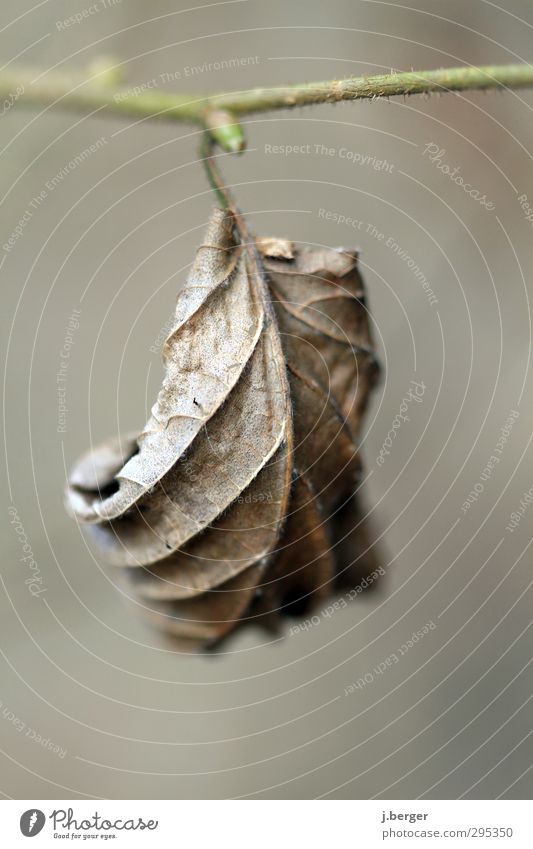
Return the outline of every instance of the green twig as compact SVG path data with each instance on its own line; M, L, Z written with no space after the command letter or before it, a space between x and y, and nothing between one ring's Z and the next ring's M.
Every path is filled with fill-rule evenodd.
M212 156L212 144L217 143L227 152L241 152L245 146L244 132L236 117L259 112L315 104L435 92L519 88L533 86L533 66L528 64L499 66L467 67L417 72L413 71L247 90L230 93L187 95L157 90L157 78L144 85L128 86L121 84L121 66L107 57L93 63L86 74L46 72L23 68L0 71L0 102L4 101L4 114L13 106L51 107L85 114L101 108L101 114L142 119L172 120L197 124L206 130L202 151L208 177L222 206L233 206Z
M533 86L533 66L528 64L500 66L465 67L417 72L413 71L265 88L218 94L195 94L187 95L157 90L157 80L152 87L115 85L109 85L109 68L103 80L98 73L88 79L71 73L43 72L28 69L4 70L0 73L0 99L6 98L23 89L23 93L17 100L17 105L48 106L85 113L104 106L106 114L139 118L157 118L205 125L206 113L215 110L222 110L238 116L270 110L323 103L435 92L517 88Z

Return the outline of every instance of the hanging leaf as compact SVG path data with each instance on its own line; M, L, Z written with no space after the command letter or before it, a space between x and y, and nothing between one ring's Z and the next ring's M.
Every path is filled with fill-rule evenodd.
M215 210L185 287L178 296L174 323L164 347L165 378L143 432L109 441L78 460L70 475L66 496L68 510L87 527L106 560L118 567L146 615L187 649L215 644L246 621L277 629L282 616L302 615L325 600L341 576L362 574L375 563L364 535L356 489L362 473L357 441L363 413L377 370L356 254L340 250L301 248L283 239L259 239L255 247L238 234L238 217L229 210ZM358 520L346 531L346 516ZM358 565L355 571L349 561L352 550Z

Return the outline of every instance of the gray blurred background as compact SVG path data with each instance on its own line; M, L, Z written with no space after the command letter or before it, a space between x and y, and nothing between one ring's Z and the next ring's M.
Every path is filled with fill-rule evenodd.
M213 202L198 159L198 132L192 126L9 108L1 120L2 245L26 215L21 235L8 251L2 246L1 339L5 365L5 504L2 508L0 706L1 790L7 798L209 798L213 797L346 798L528 798L532 789L531 632L531 509L523 496L533 485L530 308L533 239L520 196L533 206L533 91L519 91L342 104L253 116L245 122L249 149L241 158L224 159L224 171L254 231L318 244L358 246L385 374L368 414L363 448L368 472L367 501L383 541L384 580L381 589L281 641L243 632L216 657L175 655L143 621L62 507L66 469L92 442L142 425L161 381L161 337ZM111 54L124 64L131 86L157 79L160 90L187 92L237 89L365 73L532 60L533 9L528 1L414 0L408 5L358 0L198 3L157 0L109 0L66 29L61 23L90 2L3 0L0 37L2 62L82 73L98 55ZM377 458L412 381L425 384L422 403L413 403L382 465ZM76 315L64 388L66 411L60 420L57 374L71 316ZM269 154L271 145L310 145L309 153ZM404 650L402 646L429 622L435 625ZM449 174L456 170L472 188L469 195ZM92 145L97 146L73 169L67 164ZM416 265L436 297L431 303Z

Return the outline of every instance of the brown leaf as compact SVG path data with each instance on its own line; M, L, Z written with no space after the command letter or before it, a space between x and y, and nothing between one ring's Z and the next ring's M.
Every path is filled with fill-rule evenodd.
M215 210L184 290L178 295L174 324L164 348L165 378L147 424L139 435L111 440L80 459L70 475L66 498L69 511L85 524L105 558L118 567L147 615L188 649L216 644L240 625L257 622L271 628L281 617L305 613L324 601L342 573L347 580L355 575L349 552L364 543L358 496L350 498L362 473L358 445L362 413L377 370L356 254L340 250L301 248L283 239L259 238L256 249L239 231L240 217L229 211ZM348 500L352 507L337 514L337 506ZM345 527L355 517L358 527Z
M109 560L118 565L137 565L156 562L186 544L231 505L250 484L287 437L290 426L290 409L287 398L279 386L279 368L273 343L274 327L270 325L260 338L240 381L222 409L204 426L182 462L178 456L175 463L147 494L145 489L129 513L104 525L98 525L98 536L106 546ZM153 447L141 442L140 454L152 452ZM150 457L144 459L144 465L149 466ZM191 467L199 472L190 475Z
M274 259L268 255L264 258L286 356L288 363L311 377L334 398L356 434L359 430L369 391L373 385L379 370L373 346L363 281L359 273L357 253L338 249L303 247L296 252L293 260Z
M256 586L261 577L265 567L260 564L256 564L216 589L187 600L170 602L166 601L151 605L149 601L143 603L144 612L156 627L181 640L191 641L188 648L192 649L203 643L207 647L219 641L239 624L256 591Z
M263 623L272 630L277 630L281 616L304 616L328 597L332 590L332 585L335 575L335 563L327 530L327 517L320 512L320 502L305 476L299 475L294 482L286 529L278 549L275 562L264 578L251 616L263 617Z
M251 565L268 557L275 547L286 511L289 492L287 475L289 469L286 442L258 475L229 508L226 514L193 539L191 543L158 563L147 565L145 569L131 569L131 580L137 584L146 598L177 599L191 597L217 586L233 577Z
M364 580L371 576L372 579L368 586L374 589L380 584L382 570L380 566L379 554L374 538L372 523L361 507L359 498L354 494L337 510L331 520L332 535L335 540L334 554L337 566L336 586L340 589L364 588Z

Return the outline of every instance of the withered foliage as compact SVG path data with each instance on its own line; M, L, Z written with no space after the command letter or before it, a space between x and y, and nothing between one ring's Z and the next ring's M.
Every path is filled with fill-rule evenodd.
M178 296L173 327L164 345L165 378L144 431L110 440L81 458L72 470L67 489L67 509L88 528L103 556L116 567L153 623L175 637L183 650L212 646L246 622L276 630L283 616L306 615L341 587L355 586L376 565L357 491L362 472L358 444L362 416L378 370L373 350L364 290L355 252L336 249L301 247L283 239L261 238L253 245L242 243L234 213L215 209L185 287Z

